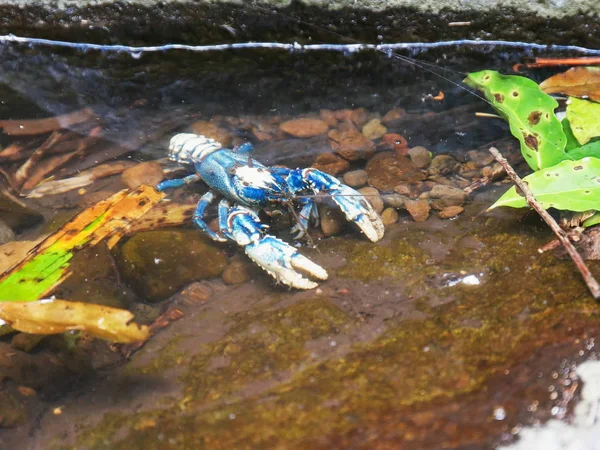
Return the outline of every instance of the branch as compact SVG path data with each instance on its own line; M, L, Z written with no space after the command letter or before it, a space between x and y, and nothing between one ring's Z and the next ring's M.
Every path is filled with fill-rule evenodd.
M539 203L535 198L527 183L523 182L505 158L500 153L496 148L492 147L488 150L503 167L511 179L524 194L527 202L540 216L553 231L562 244L580 272L591 293L596 300L600 300L600 286L592 274L581 256L570 241L566 233L543 207Z

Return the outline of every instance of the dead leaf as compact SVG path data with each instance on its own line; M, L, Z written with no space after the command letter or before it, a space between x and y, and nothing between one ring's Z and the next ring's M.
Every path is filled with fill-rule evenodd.
M25 120L4 120L0 121L0 127L3 133L14 136L19 135L33 135L49 133L94 119L95 115L92 109L88 108L70 113L53 117L43 119Z
M140 218L131 223L127 234L143 231L151 230L166 227L178 226L191 220L196 208L196 203L192 204L183 204L168 202L162 202Z
M14 329L22 332L34 334L56 334L73 330L82 330L94 336L114 342L125 343L144 341L150 336L148 327L132 323L133 315L130 311L94 304L67 301L62 300L47 299L33 302L0 302L0 318L10 325Z
M562 73L552 76L541 83L540 87L545 93L550 94L560 93L574 97L587 97L594 101L600 101L600 67L574 67Z

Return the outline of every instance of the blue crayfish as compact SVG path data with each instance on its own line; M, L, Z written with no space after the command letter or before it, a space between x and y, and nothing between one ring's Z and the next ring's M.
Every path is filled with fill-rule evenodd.
M380 240L384 233L384 226L379 216L363 196L334 177L313 168L293 169L282 167L268 167L249 157L253 145L246 143L235 149L224 148L218 142L200 135L181 133L170 139L169 158L175 162L194 166L195 173L184 178L165 181L157 185L159 191L203 180L211 189L200 199L193 217L194 223L215 241L223 242L229 240L243 247L246 253L253 261L279 281L294 288L303 289L314 289L318 284L300 275L296 268L320 280L327 280L328 274L324 269L299 253L294 247L266 233L268 226L260 222L258 212L271 204L286 204L295 203L300 209L292 231L297 239L305 235L309 222L318 223L319 217L314 194L324 194L335 202L345 214L347 219L357 224L366 236L373 242ZM219 234L212 231L203 219L206 208L214 200L214 191L218 191L223 197L218 206Z

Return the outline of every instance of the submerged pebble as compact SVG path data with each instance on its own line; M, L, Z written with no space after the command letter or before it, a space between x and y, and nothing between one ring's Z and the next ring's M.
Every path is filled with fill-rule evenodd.
M221 275L222 280L227 284L232 285L241 284L251 279L251 273L250 264L244 261L238 260L234 260L227 266Z
M369 139L373 140L378 139L385 135L387 132L387 128L383 125L379 119L372 119L366 123L362 128L362 134Z
M438 214L441 219L449 219L457 216L464 212L464 208L460 206L449 206L440 211Z
M394 224L398 222L399 218L399 215L397 211L393 208L386 208L381 214L381 218L383 223L386 227Z
M334 176L345 171L350 167L350 163L342 158L332 153L323 153L318 156L315 161L312 165L312 167Z
M409 200L404 203L404 205L415 222L422 222L426 221L429 215L431 208L427 200Z
M155 302L165 299L193 281L217 277L222 273L226 266L226 259L221 249L207 238L196 230L164 230L138 233L131 238L117 251L116 258L123 280L129 286L140 296L148 301Z
M290 135L295 137L302 138L312 137L320 135L324 133L329 129L329 125L321 119L302 118L283 122L279 126L281 130Z
M375 144L358 130L353 128L342 131L336 130L330 130L328 134L330 145L334 152L346 160L351 161L370 158L375 152Z
M129 189L134 189L143 184L147 185L154 186L161 182L164 178L164 173L162 167L156 162L152 161L150 162L143 162L125 170L121 176L122 181Z
M467 195L462 189L451 186L440 184L433 187L429 193L430 198L435 199L439 210L449 206L461 206L467 200Z
M368 177L366 170L354 170L348 172L344 174L343 178L343 182L347 185L353 188L358 188L363 186L367 183Z
M367 200L373 207L377 213L381 213L384 208L384 204L379 192L376 188L372 187L365 187L358 190L358 192L364 195Z
M322 231L325 236L333 236L339 234L342 230L344 226L346 221L344 216L342 212L337 208L333 208L326 205L319 205L320 226Z
M421 169L428 167L432 163L432 158L431 154L428 149L422 146L417 146L408 150L408 154L411 160L415 166Z

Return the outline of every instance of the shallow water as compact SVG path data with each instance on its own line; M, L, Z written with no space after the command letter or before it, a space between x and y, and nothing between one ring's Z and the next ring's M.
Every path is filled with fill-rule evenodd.
M523 425L567 416L578 394L574 369L577 363L594 356L598 309L571 262L536 251L553 237L535 216L525 211L484 212L507 186L498 182L471 195L459 217L443 221L434 210L425 222L416 223L404 208L381 242L371 243L350 226L331 238L317 229L311 232L317 248L303 244L301 252L328 269L331 278L316 290L301 292L276 285L268 275L252 267L241 251L231 245L208 242L189 226L135 235L112 253L99 246L75 258L72 277L58 289L62 298L91 301L133 309L140 321L150 322L169 307L186 314L161 331L127 360L117 348L84 338L69 348L61 338L48 338L28 353L15 349L7 336L0 347L3 394L13 428L0 430L0 442L8 448L146 449L251 448L487 448L500 442L511 442ZM388 131L404 135L410 147L423 145L435 155L450 155L461 168L472 159L468 151L483 155L492 142L510 155L519 155L503 122L473 117L474 111L490 109L462 88L417 67L375 52L353 54L240 51L198 55L181 51L133 58L127 54L84 53L1 46L2 119L40 118L90 106L98 117L105 148L72 161L55 174L64 177L114 158L138 162L162 158L170 136L199 120L211 120L226 129L233 142L254 141L256 158L265 163L304 167L332 148L326 135L300 140L277 132L280 121L319 113L322 108L334 110L364 108L368 118L382 117L393 107L405 108L408 116L386 124ZM85 206L125 187L119 175L101 179L79 191L27 201L28 206L43 215L42 223L18 227L18 239L29 240L56 228ZM523 55L503 53L487 54L458 50L453 54L426 53L421 57L449 68L445 74L457 83L463 77L453 72L510 66ZM202 248L213 266L242 263L252 280L230 285L198 265L197 280L189 286L170 286L180 266L189 266L189 247ZM466 171L456 168L419 182L469 184ZM206 189L200 184L169 194L176 201L193 204ZM364 168L369 158L352 161L345 170ZM287 221L272 226L287 240ZM10 175L20 164L5 162L1 167ZM16 139L2 134L0 142L4 148ZM441 90L446 95L441 102L430 98ZM35 389L35 396L23 395L23 386ZM133 272L123 266L135 257Z

